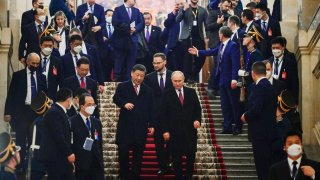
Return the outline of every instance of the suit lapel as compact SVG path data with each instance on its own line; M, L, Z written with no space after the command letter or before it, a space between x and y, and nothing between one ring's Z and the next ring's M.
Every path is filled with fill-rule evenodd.
M128 13L127 8L123 5L122 4L122 8L121 8L123 12L121 13L125 13L127 18L129 21L130 23L131 20ZM131 8L131 17L132 19L133 12L133 8Z
M85 131L87 136L89 136L89 132L87 127L80 114L77 115L78 117L80 128L82 128L84 132ZM90 118L90 126L92 130L92 123Z
M171 79L171 75L169 75L168 69L166 72L165 88L166 89L169 87Z

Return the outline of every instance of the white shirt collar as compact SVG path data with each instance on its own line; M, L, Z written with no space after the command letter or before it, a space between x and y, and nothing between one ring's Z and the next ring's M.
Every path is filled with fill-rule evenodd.
M237 32L239 28L238 26L234 31L233 29L233 33L237 33Z
M228 39L221 43L225 44L224 45L224 48L230 40L230 38L228 38Z
M295 161L291 159L288 157L287 160L288 160L288 164L290 168L290 173L292 177L293 162ZM300 158L299 158L296 160L295 160L297 162L296 166L298 170L301 164L302 156L301 154Z
M246 32L250 31L249 30L249 28L253 22L254 21L249 21L251 22L248 22L246 26L248 26L246 28Z
M86 125L86 119L88 118L90 122L90 116L87 117L80 112L79 113L79 114L82 118Z
M267 77L262 77L260 78L256 81L256 85L263 79Z
M55 103L62 108L65 113L67 113L67 112L66 108L57 102Z
M261 18L261 23L264 22L266 22L268 25L269 20L269 16L267 14L268 18L266 20L262 20Z
M184 88L183 87L180 89L183 96L184 96ZM179 97L179 89L175 89L176 92Z
M125 3L124 4L125 8L132 8L130 6Z

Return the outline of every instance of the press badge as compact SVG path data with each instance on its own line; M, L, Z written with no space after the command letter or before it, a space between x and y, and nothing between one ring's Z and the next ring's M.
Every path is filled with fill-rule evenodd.
M94 140L90 138L87 137L84 143L83 148L84 150L91 151Z
M193 26L197 26L197 21L195 19L193 22Z

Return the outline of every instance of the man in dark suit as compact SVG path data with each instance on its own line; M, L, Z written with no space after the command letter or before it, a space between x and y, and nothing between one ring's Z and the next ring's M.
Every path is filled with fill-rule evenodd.
M165 141L170 141L171 149L172 147L173 162L175 173L175 178L179 180L182 179L182 156L185 155L187 160L186 169L186 179L191 180L193 174L195 158L195 154L197 150L197 130L200 126L201 120L201 107L196 93L193 89L183 86L184 82L184 74L180 71L174 71L171 76L173 87L169 89L164 93L163 97L161 115L161 121L163 129L163 137Z
M43 0L32 0L32 7L34 7L30 10L26 11L22 14L21 21L21 34L23 31L25 26L35 21L34 12L35 10L39 8L42 9L44 8L44 4Z
M42 34L46 27L45 21L46 17L45 13L43 9L39 8L32 12L34 12L34 18L35 20L31 23L27 25L23 28L22 35L19 44L19 61L24 64L25 64L25 58L29 53L34 52L39 54L40 53L39 40L40 42L39 36Z
M86 57L82 57L77 61L77 65L76 70L77 71L76 75L71 76L65 79L63 83L63 87L71 89L74 94L76 90L80 88L85 89L87 90L89 94L91 94L94 99L96 103L98 103L97 98L97 89L98 85L97 81L96 81L89 77L87 77L88 73L90 68L89 61ZM96 109L95 114L95 116L99 117L98 116L98 109Z
M219 31L219 36L221 43L215 49L205 50L199 50L196 48L189 48L189 53L199 56L208 56L217 55L217 62L215 76L219 83L219 87L220 91L222 112L224 117L224 122L222 134L238 134L242 132L242 123L240 120L239 100L240 92L237 87L238 75L238 71L240 67L240 49L238 44L230 40L232 33L231 29L226 26L222 26ZM232 124L235 124L234 128L232 128Z
M79 100L81 95L85 93L89 93L88 92L87 90L82 88L79 88L75 90L73 94L73 102L71 108L68 110L67 111L68 116L71 117L77 115L79 112Z
M248 123L248 136L249 140L252 144L253 151L254 157L258 178L259 180L263 180L268 178L268 171L271 165L272 155L272 145L277 137L277 127L275 118L276 116L277 102L277 98L276 93L269 81L266 78L266 68L264 62L255 62L252 67L252 79L254 80L255 84L251 91L250 95L248 99L248 110L241 116L241 120Z
M268 60L264 60L263 62L265 63L266 67L266 77L274 88L276 92L277 96L281 94L280 93L284 90L288 88L286 88L286 83L280 80L275 79L272 75L273 69L273 63L272 63Z
M55 101L56 97L56 94L58 90L58 87L61 87L64 79L63 69L61 59L60 59L52 54L52 53L54 42L53 38L50 36L43 36L40 41L40 47L41 51L40 55L41 59L40 68L38 68L38 72L41 73L46 76L47 90L48 88L47 93L48 97L54 101Z
M241 43L243 38L244 38L244 34L247 33L242 29L240 27L240 20L238 16L231 16L228 18L227 25L230 29L231 29L233 33L230 39L235 42L237 43Z
M112 19L112 24L114 28L114 32L111 38L111 43L115 51L115 56L114 81L128 80L130 77L131 71L136 61L137 52L138 46L138 33L142 32L144 27L144 22L143 17L141 13L137 8L133 7L135 4L135 0L124 0L124 4L120 6L115 8Z
M267 14L268 8L264 3L260 3L256 5L256 18L257 16L259 20L255 21L261 27L263 36L265 37L267 48L267 55L266 57L268 58L272 56L271 45L271 40L278 36L281 36L281 28L279 22L276 20L275 20Z
M71 127L73 134L73 139L72 150L77 158L77 160L75 163L75 168L76 170L75 175L77 180L86 180L91 179L100 180L104 180L104 167L103 162L102 139L102 125L100 120L95 118L91 116L96 108L96 104L94 100L90 94L85 93L80 96L79 103L80 111L78 115L74 116L70 119L71 123ZM93 143L91 147L84 147L89 141Z
M273 63L273 70L272 75L275 79L284 81L286 84L288 90L292 92L294 97L295 97L296 105L298 105L299 101L299 84L298 69L297 64L294 60L289 57L289 54L285 54L284 52L285 48L285 43L284 39L280 37L276 37L272 41L271 40L273 57L272 56L269 60Z
M291 130L285 135L284 140L285 141L284 150L286 151L288 158L271 166L269 173L269 180L287 180L291 179L300 180L320 180L320 163L306 158L303 156L302 151L303 146L302 143L302 136L299 132Z
M37 116L30 106L32 98L34 98L38 92L42 91L46 92L46 81L45 76L37 71L37 69L40 63L40 58L38 54L34 53L30 53L27 58L27 67L24 69L13 73L5 104L4 119L6 122L10 122L11 127L16 133L16 142L21 148L21 167L18 167L18 169L23 171L26 166L25 162L26 150L27 149L26 144L30 145L31 141L29 131L34 120Z
M71 145L73 143L70 122L67 115L67 109L71 108L72 102L72 91L69 89L62 88L57 92L56 103L48 110L43 119L43 126L41 143L40 145L39 158L44 164L46 168L48 176L48 180L55 180L60 179L73 180L74 164L76 160L75 154L72 152Z
M155 113L154 111L155 127L155 134L154 136L158 161L160 169L158 172L158 175L164 175L168 170L167 164L169 161L169 148L164 148L165 142L162 135L163 131L161 127L161 112L162 98L165 90L172 88L172 81L170 80L172 72L166 68L166 56L162 53L156 53L153 57L153 65L155 71L147 75L145 81L146 84L153 89L154 101L154 107ZM168 147L169 142L166 146Z
M103 79L108 82L112 81L113 77L112 71L114 68L114 59L115 53L114 55L114 50L110 42L110 40L114 31L114 27L112 26L112 22L113 10L109 9L108 8L105 12L106 22L107 24L105 29L103 29L103 36L104 44L103 46L104 50L100 53L101 55L101 64L103 68Z
M78 27L79 25L81 30L83 29L84 25L89 18L89 14L93 15L97 21L98 22L95 22L93 27L92 27L91 31L95 33L95 39L97 43L97 45L102 45L103 43L102 29L105 29L106 27L106 23L104 13L104 8L100 5L96 3L95 4L95 0L88 0L87 3L85 3L81 5L77 8L76 17L76 24Z
M207 27L207 22L208 14L206 10L202 7L198 5L198 0L191 0L191 3L189 4L185 2L184 6L180 8L176 17L176 22L183 22L181 27L180 32L179 40L182 41L181 44L184 55L183 60L183 73L185 74L186 82L193 83L197 80L199 73L204 63L205 59L204 57L193 57L190 54L186 53L190 47L195 46L201 49L205 49L204 38L204 31L203 27Z
M154 125L152 116L153 108L153 94L152 89L143 83L144 78L146 70L144 66L140 64L138 64L133 67L131 74L131 80L119 84L113 97L113 102L121 109L117 126L116 139L116 144L118 145L119 163L119 175L120 179L139 179L143 152L146 142L147 135L148 129L152 135L154 132ZM132 150L132 160L131 171L129 171L129 151Z
M152 20L152 16L151 13L147 12L143 12L145 13L143 14L145 23L144 32L145 41L148 47L148 51L149 50L146 55L146 56L141 64L143 64L145 65L147 69L147 73L150 73L152 70L153 69L152 65L153 55L156 53L163 52L164 50L164 45L161 38L161 29L160 27L154 26L151 24Z

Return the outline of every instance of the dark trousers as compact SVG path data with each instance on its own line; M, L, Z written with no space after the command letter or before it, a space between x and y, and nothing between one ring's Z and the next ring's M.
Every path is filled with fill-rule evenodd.
M257 140L253 140L252 143L254 158L256 167L257 175L259 180L267 180L268 178L269 169L272 164L272 145L273 141L266 139L262 139Z
M144 146L136 144L132 145L128 145L124 144L122 145L118 145L119 161L120 168L119 177L125 179L135 179L133 180L139 179L140 175L141 165L143 155L144 147ZM131 173L129 170L129 151L132 150L132 158Z
M89 169L78 169L78 172L76 166L76 170L75 174L76 180L87 180L91 179L96 180L104 180L104 172L103 170L99 164L100 164L97 159L93 157L93 161L92 161Z
M210 76L208 82L208 89L211 89L216 91L219 90L219 79L217 79L216 75L217 67L216 69L217 65L216 67L217 63L217 56L213 56L214 66L211 70L210 72Z
M132 43L128 49L119 49L115 48L115 58L114 77L117 79L126 80L130 79L131 75L131 71L136 62L137 50L137 43Z
M157 157L160 169L162 170L166 170L167 166L168 161L169 163L170 153L169 146L169 142L165 142L163 138L163 134L161 130L160 132L160 128L156 128L155 130L154 139L156 150Z
M113 79L111 77L112 75L112 69L114 68L114 64L115 60L114 61L115 54L112 48L111 47L107 47L102 51L104 52L100 52L101 54L101 61L103 77L104 82L109 82ZM105 46L109 46L111 45L107 45Z
M173 163L175 174L175 178L176 180L180 180L183 179L182 176L182 153L174 153L173 156ZM193 174L194 168L195 156L195 152L188 152L184 155L186 155L186 172L185 174L187 178L191 178Z
M199 37L200 38L193 38L192 42L192 46L191 45L190 39L188 39L182 40L181 44L183 51L184 56L183 57L183 72L187 81L188 79L192 80L196 80L197 78L197 76L201 69L205 61L205 57L203 56L199 57L193 56L188 53L188 50L190 47L194 46L198 49L205 49L205 45L203 40Z
M47 180L74 180L73 169L73 165L67 162L45 162L45 164L48 176Z
M176 46L174 48L168 49L166 53L167 59L167 68L170 70L175 71L177 70L182 71L183 69L183 61L184 53L182 48L182 44L181 42L177 42Z
M18 118L14 118L12 122L10 124L13 129L13 131L15 131L16 140L16 144L21 147L20 153L20 157L21 161L19 166L16 168L20 169L18 168L26 169L27 167L27 158L26 156L32 140L32 136L31 129L33 121L37 118L37 114L31 109L29 105L26 105Z
M226 87L224 86L220 86L220 87L221 106L224 119L224 123L223 127L224 131L231 132L234 130L238 130L241 131L242 129L242 123L240 119L240 115L239 108L240 110L239 98L240 92L239 88L235 89L231 89L231 83L230 81L230 86ZM235 128L237 129L232 129L232 124L235 124Z
M149 51L147 52L146 53L145 57L141 58L137 58L136 60L136 64L141 64L145 66L147 71L146 73L150 73L154 71L153 64L152 65L153 59L153 54L155 54Z

